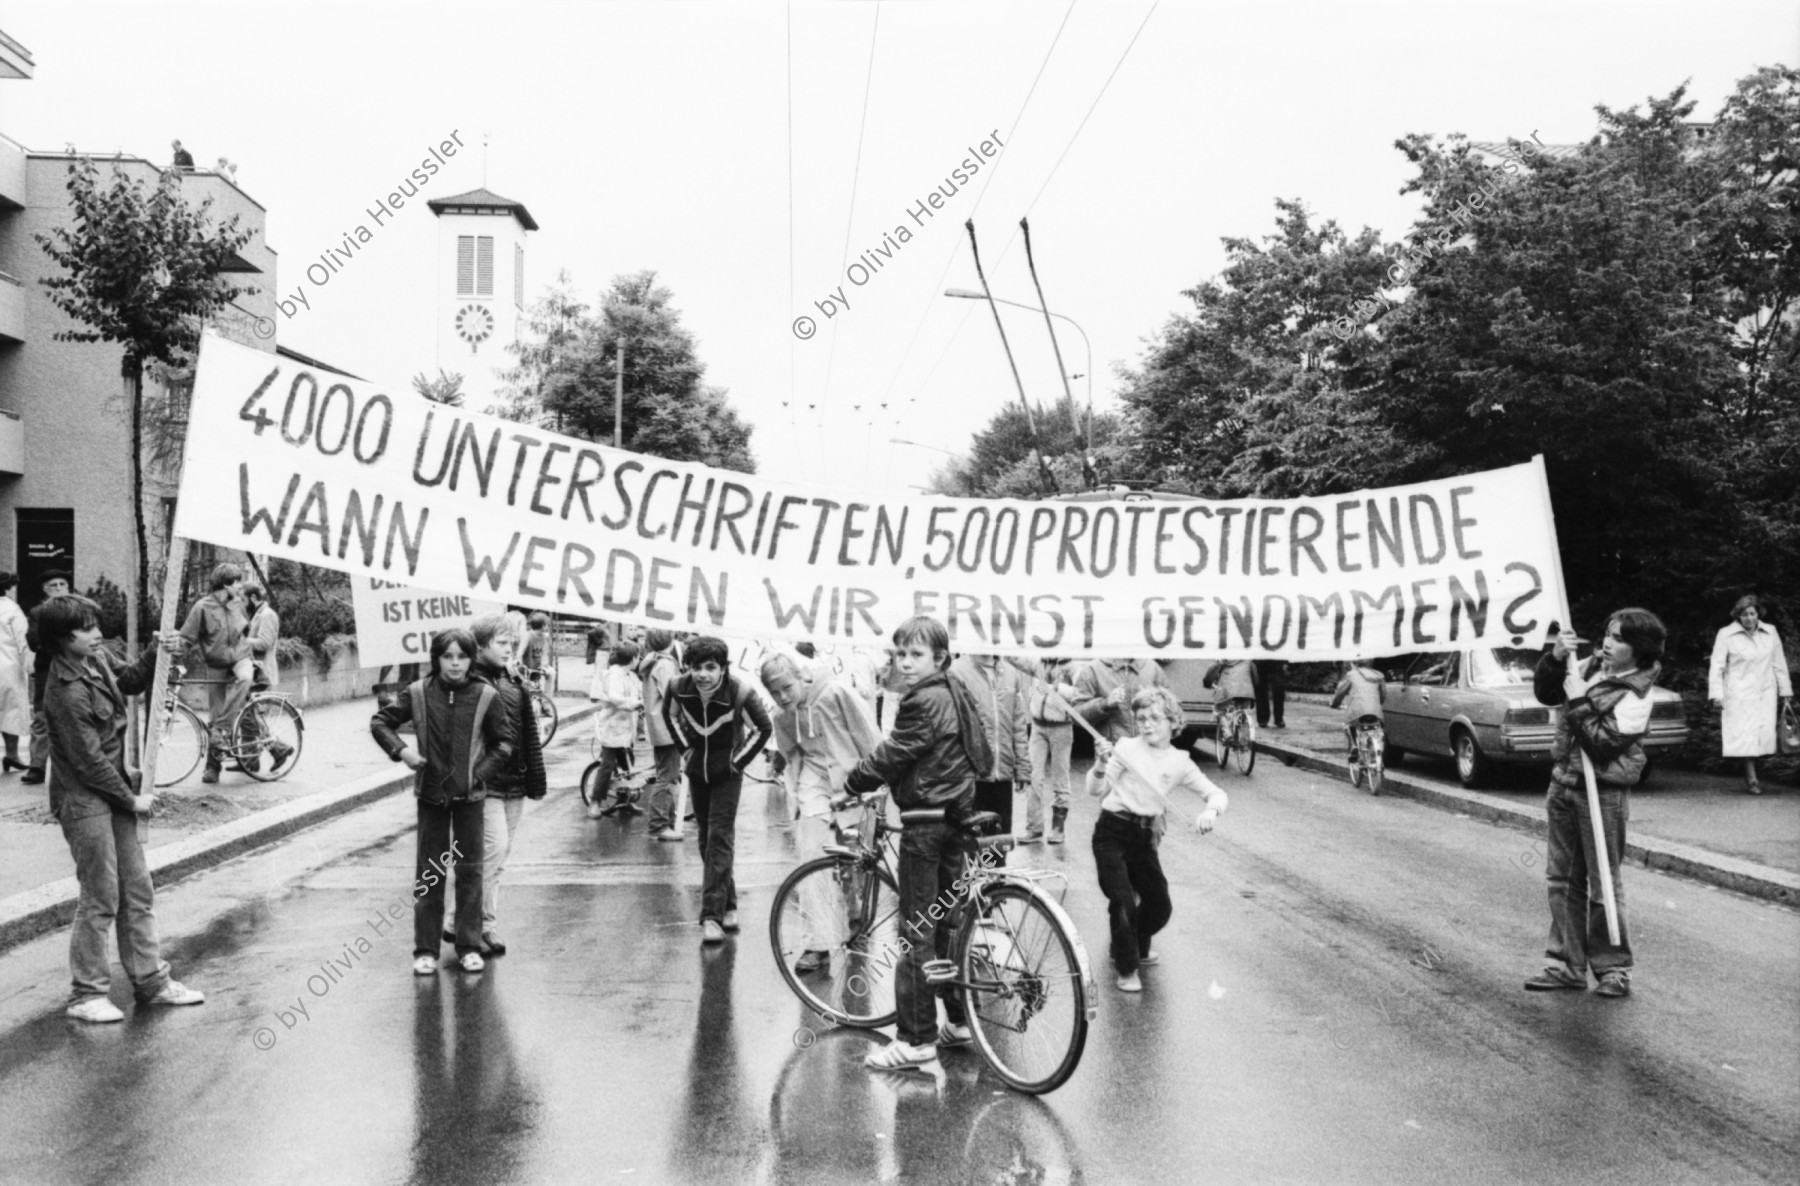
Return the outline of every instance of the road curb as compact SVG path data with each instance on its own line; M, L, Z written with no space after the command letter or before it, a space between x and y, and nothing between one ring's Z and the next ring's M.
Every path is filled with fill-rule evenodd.
M1800 906L1800 875L1653 836L1627 840L1625 859L1650 869L1671 873L1788 906ZM1538 810L1479 792L1448 788L1420 780L1401 771L1388 770L1383 779L1382 794L1408 798L1434 808L1470 816L1542 837L1548 835L1545 820ZM1294 745L1257 739L1256 749L1291 766L1325 774L1345 783L1350 782L1348 762L1327 758Z
M412 783L412 772L399 767L369 775L344 786L309 795L240 818L174 843L146 851L153 884L160 889L308 828L369 805L405 789ZM80 891L76 877L69 876L0 900L0 953L69 924L73 919ZM593 714L597 705L579 705L560 717L558 731Z

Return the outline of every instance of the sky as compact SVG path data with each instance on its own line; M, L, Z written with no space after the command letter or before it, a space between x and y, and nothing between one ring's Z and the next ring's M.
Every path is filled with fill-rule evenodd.
M0 27L34 56L34 80L0 84L0 131L33 150L123 151L162 162L179 136L204 168L223 155L238 164L238 185L268 210L266 239L281 256L280 290L360 222L375 236L296 316L279 318L278 342L368 378L402 387L413 373L462 364L436 355L437 222L420 200L379 228L363 213L454 130L469 146L421 195L440 198L484 184L527 206L542 229L527 241L528 296L564 270L591 304L616 275L652 268L696 339L707 374L752 425L760 473L781 479L892 493L921 483L1019 392L990 311L942 291L980 287L963 221L972 218L995 297L1038 305L1017 225L1028 214L1044 301L1086 333L1058 328L1074 395L1104 411L1156 332L1191 305L1181 294L1223 267L1222 238L1269 236L1278 198L1301 199L1317 218L1401 237L1421 209L1395 141L1410 133L1579 144L1596 134L1596 106L1627 109L1686 84L1704 121L1755 67L1798 60L1800 7L1787 0L1620 3L1008 3L98 3L13 0ZM1050 404L1064 391L1041 313L1007 308L1003 322L1028 399ZM951 173L985 138L1002 144L965 186ZM878 272L846 274L846 265L879 245L890 250ZM938 185L957 191L940 210L908 215ZM850 304L828 316L817 303L839 288Z

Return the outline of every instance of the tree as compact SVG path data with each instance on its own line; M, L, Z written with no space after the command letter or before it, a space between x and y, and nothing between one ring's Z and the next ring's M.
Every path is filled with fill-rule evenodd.
M752 473L756 465L749 446L752 430L728 403L726 390L703 383L704 370L692 335L682 326L669 289L657 285L652 271L617 278L602 299L599 318L582 320L574 337L547 360L541 383L541 405L567 432L599 441L613 440L615 387L621 343L625 352L621 446L636 452Z
M1044 494L1044 484L1025 411L1016 403L1005 404L995 413L985 428L973 436L968 457L958 456L934 473L929 483L936 492L962 496L1036 498ZM1087 438L1086 411L1066 394L1046 411L1041 405L1035 412L1037 434L1046 461L1060 489L1081 490L1086 484L1081 461ZM1095 467L1103 477L1120 475L1121 458L1115 447L1120 431L1120 418L1114 413L1098 413L1094 419Z
M254 232L239 229L236 215L215 228L209 225L210 198L194 209L183 199L175 171L162 171L150 192L115 163L110 184L103 184L94 160L83 157L69 163L67 185L73 216L70 224L33 237L66 274L42 279L55 306L90 329L57 332L55 340L120 343L125 408L130 428L132 507L137 552L135 590L138 623L145 620L149 561L144 508L144 367L151 362L177 367L196 351L200 324L217 309L254 290L223 280L225 270Z
M506 348L518 360L515 366L504 371L501 377L505 386L501 403L487 410L492 414L511 421L535 423L544 415L543 392L546 378L561 366L566 355L591 329L588 307L575 296L573 278L565 269L526 312L524 333Z
M441 404L460 407L464 400L462 385L464 377L461 373L447 374L441 367L435 379L429 378L422 372L414 376L412 382L415 391L425 398Z

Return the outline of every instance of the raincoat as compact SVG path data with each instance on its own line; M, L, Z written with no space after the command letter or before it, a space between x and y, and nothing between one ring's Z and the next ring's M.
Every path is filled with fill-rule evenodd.
M1773 626L1763 621L1753 635L1734 622L1718 632L1712 654L1709 675L1709 698L1723 702L1721 740L1723 757L1758 757L1776 753L1777 699L1792 696L1792 682L1780 638Z

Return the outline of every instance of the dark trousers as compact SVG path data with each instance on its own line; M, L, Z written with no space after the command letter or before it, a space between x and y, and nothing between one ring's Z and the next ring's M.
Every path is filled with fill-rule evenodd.
M924 964L934 958L948 958L951 935L948 918L935 922L928 911L935 901L955 902L955 883L963 874L965 857L973 857L977 850L973 838L949 824L908 824L900 836L898 874L901 925L898 934L911 946L901 956L896 983L899 1040L912 1045L936 1044L938 1036L936 1000L942 998L949 1021L961 1025L967 1018L959 991L943 985L935 991L925 980Z
M1255 716L1259 727L1267 727L1273 721L1276 726L1285 726L1285 674L1286 662L1277 660L1257 660L1255 664L1257 679L1255 694Z
M999 815L1001 820L1000 831L1004 834L1012 833L1014 785L1012 781L977 781L975 785L974 806L975 811L990 811ZM995 865L1006 865L1006 853L997 851Z
M1112 960L1121 977L1137 972L1141 956L1149 954L1151 938L1166 926L1173 911L1153 832L1102 813L1098 820L1092 843L1101 888L1108 899Z
M633 750L628 747L603 746L593 796L593 803L600 803L609 795L614 777L620 775L630 776L633 763Z
M701 920L722 921L726 912L737 909L737 896L733 871L735 852L735 821L741 794L742 774L733 775L713 783L691 778L690 785L704 867L701 913Z
M442 855L455 849L450 865L455 871L455 944L458 955L481 950L482 880L484 853L484 802L457 799L445 807L420 799L414 894L424 887L424 896L415 898L415 955L438 955L445 909L445 874L439 871Z

